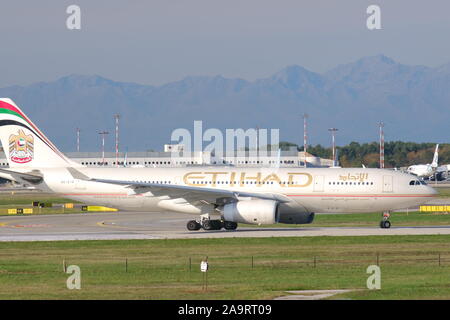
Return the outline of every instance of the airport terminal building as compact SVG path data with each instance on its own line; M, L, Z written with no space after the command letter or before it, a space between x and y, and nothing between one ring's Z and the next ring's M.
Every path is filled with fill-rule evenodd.
M305 158L304 152L300 152L293 148L287 151L273 152L263 156L253 152L236 152L229 155L218 157L212 152L207 151L195 152L185 155L182 153L170 151L172 145L166 145L163 152L148 151L140 152L120 152L117 154L114 152L84 152L66 152L65 155L74 161L86 166L91 167L107 166L112 167L118 166L139 167L172 167L226 165L241 167L253 167L260 166L269 167L273 166L286 167L303 167ZM329 159L325 159L306 154L307 167L329 167L333 165L333 161ZM2 149L0 152L0 167L4 168L9 166L5 155Z

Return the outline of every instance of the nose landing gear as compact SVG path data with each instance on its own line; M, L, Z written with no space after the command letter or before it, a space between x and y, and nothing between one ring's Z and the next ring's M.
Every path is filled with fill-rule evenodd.
M391 222L389 221L390 215L390 213L388 212L384 212L382 216L383 217L381 222L380 223L380 228L382 228L387 229L391 227Z

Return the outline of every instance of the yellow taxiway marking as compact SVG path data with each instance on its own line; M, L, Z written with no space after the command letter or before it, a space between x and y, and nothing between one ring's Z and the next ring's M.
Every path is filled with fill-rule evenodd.
M0 227L14 227L14 224L23 222L19 220L12 220L14 221L3 222L5 223L0 223Z
M101 222L97 222L96 225L105 228L114 228L132 230L138 230L136 229L140 227L133 227L118 225L116 225L116 222L112 221L99 221ZM141 230L146 230L145 227L141 227Z
M107 228L111 228L111 227L115 228L119 228L130 229L130 228L125 226L115 225L115 222L111 221L112 222L103 221L99 221L101 222L97 222L96 225L102 227Z
M40 227L44 226L47 227L51 227L51 225L41 224L32 224L34 223L29 224L23 223L23 220L12 220L14 221L3 222L5 223L0 223L0 227L11 228L23 228L36 227Z

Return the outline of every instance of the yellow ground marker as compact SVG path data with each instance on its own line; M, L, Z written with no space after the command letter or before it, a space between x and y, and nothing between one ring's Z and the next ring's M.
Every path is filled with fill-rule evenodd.
M438 205L440 206L432 205L423 205L425 206L420 206L420 212L450 212L450 205Z
M88 211L103 212L114 212L119 210L115 208L111 208L102 206L86 206L86 210L82 210L84 211Z

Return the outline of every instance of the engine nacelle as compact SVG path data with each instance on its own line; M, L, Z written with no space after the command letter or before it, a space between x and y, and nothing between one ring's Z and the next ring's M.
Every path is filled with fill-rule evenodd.
M308 224L313 222L315 214L306 208L300 205L290 202L292 203L280 203L278 210L279 214L279 218L278 222L286 224Z
M223 210L223 216L225 221L229 221L250 224L272 224L277 223L279 219L278 208L278 202L273 200L245 200L224 205Z
M314 213L310 212L306 212L284 213L283 210L279 210L280 212L280 216L279 221L280 223L291 224L309 224L313 222L315 215Z

